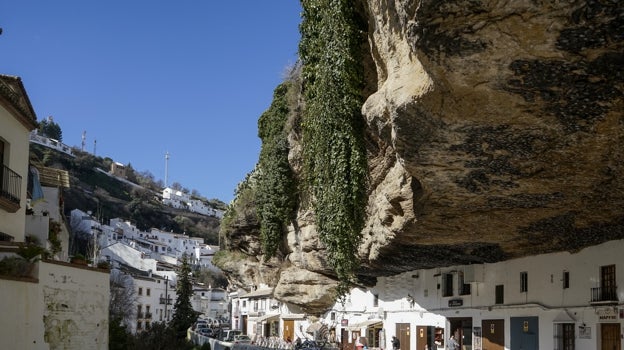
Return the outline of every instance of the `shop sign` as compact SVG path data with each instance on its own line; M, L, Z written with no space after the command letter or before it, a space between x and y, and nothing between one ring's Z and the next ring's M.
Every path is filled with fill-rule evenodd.
M617 321L618 316L617 309L615 308L600 308L596 310L597 317L598 315L599 322L608 322Z
M459 307L463 305L463 299L452 299L448 301L448 306L451 307Z
M341 319L341 326L344 327L348 326L349 322L348 323L348 319Z

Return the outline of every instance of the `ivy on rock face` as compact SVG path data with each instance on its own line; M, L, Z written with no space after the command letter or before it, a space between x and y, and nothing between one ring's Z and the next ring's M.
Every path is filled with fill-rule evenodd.
M358 266L357 251L364 223L367 187L367 163L364 136L365 125L361 114L363 79L363 70L360 57L362 38L360 29L363 25L351 2L346 0L302 0L303 20L300 26L301 36L299 52L303 65L303 89L305 104L302 127L304 150L303 148L305 179L312 193L317 227L321 240L326 247L329 261L341 282L338 288L338 296L342 297L348 292L349 284L354 281L354 273Z
M295 216L297 200L297 193L293 173L288 161L289 145L284 127L290 111L287 96L290 83L286 82L281 84L275 89L272 103L268 110L263 113L258 122L259 136L262 141L262 146L259 159L257 189L257 212L260 222L260 235L265 261L276 254L287 225Z

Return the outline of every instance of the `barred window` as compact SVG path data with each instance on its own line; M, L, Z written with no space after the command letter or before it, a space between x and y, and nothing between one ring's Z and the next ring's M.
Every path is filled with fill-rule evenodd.
M527 292L528 290L528 272L521 272L520 275L520 292Z
M554 325L554 350L575 350L575 344L574 323L558 323Z

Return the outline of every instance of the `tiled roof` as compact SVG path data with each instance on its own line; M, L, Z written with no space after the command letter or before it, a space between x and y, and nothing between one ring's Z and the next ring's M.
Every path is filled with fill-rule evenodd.
M25 89L22 83L21 78L13 76L4 75L0 74L0 102L6 109L11 111L14 115L29 131L34 129L37 127L36 116Z

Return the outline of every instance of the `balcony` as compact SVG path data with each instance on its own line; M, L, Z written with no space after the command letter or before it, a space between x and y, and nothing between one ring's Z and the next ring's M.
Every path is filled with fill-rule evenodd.
M615 285L610 287L603 287L591 288L591 303L600 304L605 304L618 303L617 288Z
M151 319L152 317L152 313L150 312L146 312L145 315L145 319Z
M167 299L163 297L160 297L160 304L163 305L165 304L165 299L167 305L171 305L172 304L172 300L171 298L167 298Z
M11 213L15 213L20 208L21 186L22 177L18 174L3 164L0 174L0 207Z

